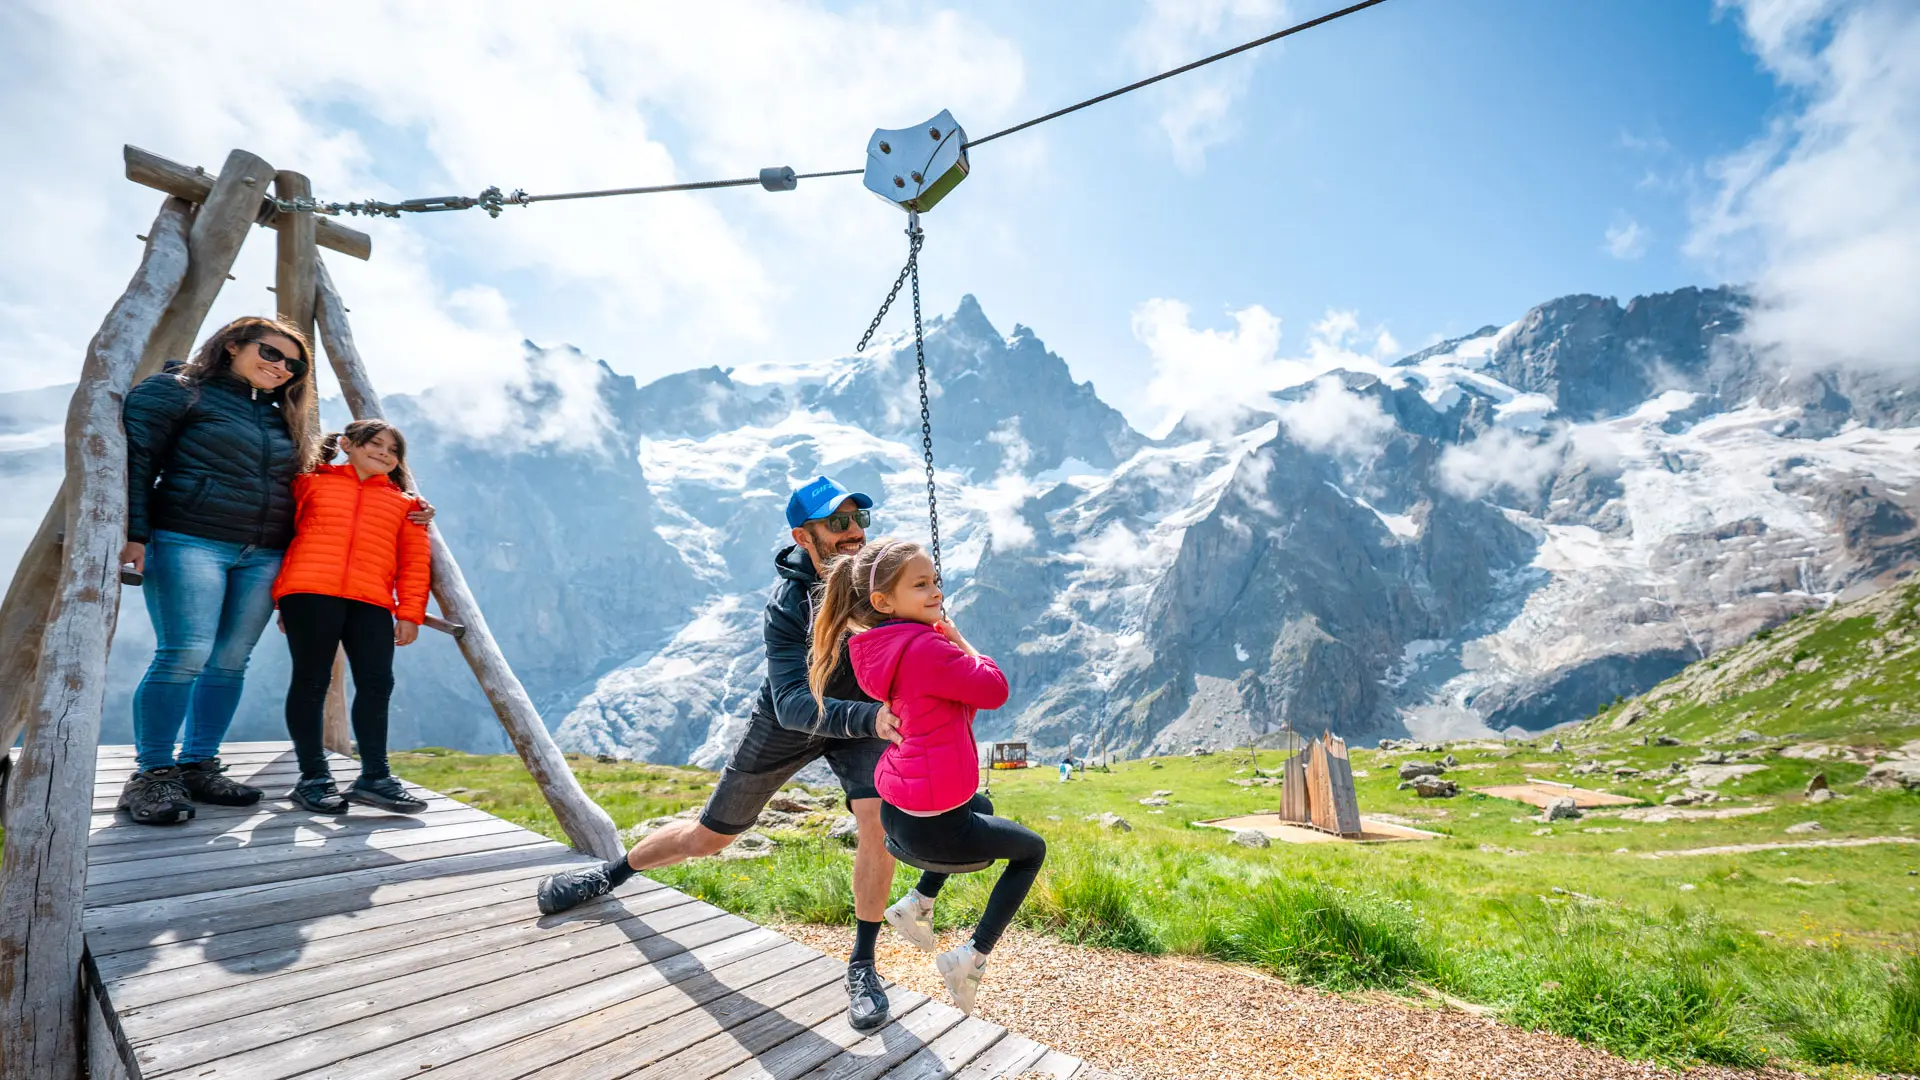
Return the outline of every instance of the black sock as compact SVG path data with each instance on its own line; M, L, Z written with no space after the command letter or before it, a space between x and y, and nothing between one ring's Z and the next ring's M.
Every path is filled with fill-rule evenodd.
M856 919L856 940L848 963L871 962L875 961L875 949L882 922L861 920Z
M616 888L623 884L637 873L630 865L625 857L617 860L608 861L604 866L612 886Z

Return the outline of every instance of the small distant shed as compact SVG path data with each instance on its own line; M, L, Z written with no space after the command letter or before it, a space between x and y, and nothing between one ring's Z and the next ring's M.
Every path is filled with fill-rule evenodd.
M1024 742L1009 742L995 742L991 747L989 763L991 769L1019 769L1028 767L1028 744Z

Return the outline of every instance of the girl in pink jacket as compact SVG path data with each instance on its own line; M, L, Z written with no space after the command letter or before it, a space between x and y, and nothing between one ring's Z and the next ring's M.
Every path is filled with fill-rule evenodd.
M935 963L958 1008L971 1015L987 958L1034 882L1045 856L1045 839L1020 824L993 815L992 803L978 791L978 759L972 728L976 711L1001 707L1009 696L1006 678L991 659L979 654L944 616L943 597L931 559L918 544L884 539L829 564L815 613L810 675L816 698L821 697L843 647L850 649L853 670L863 691L887 705L898 719L900 740L884 752L874 772L885 830L895 845L930 862L955 863L1008 860L969 942L938 956ZM886 918L909 942L930 953L937 949L930 913L947 875L924 871L917 885L886 911Z

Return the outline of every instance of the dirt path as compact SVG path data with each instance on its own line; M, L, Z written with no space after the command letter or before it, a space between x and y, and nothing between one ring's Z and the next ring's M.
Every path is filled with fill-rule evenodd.
M1422 1008L1394 1001L1355 1001L1296 987L1255 971L1188 958L1156 958L1070 945L1016 928L1007 933L996 952L981 994L978 1015L1093 1063L1122 1080L1323 1080L1355 1078L1514 1080L1639 1080L1676 1075L1647 1064L1627 1062L1564 1037L1526 1032L1456 1009ZM883 929L878 963L883 974L907 987L946 1000L930 959ZM851 945L851 929L791 924L779 930L829 954L844 956ZM1744 1071L1707 1068L1686 1072L1688 1080L1753 1080L1799 1076L1782 1070ZM950 933L943 948L962 940Z

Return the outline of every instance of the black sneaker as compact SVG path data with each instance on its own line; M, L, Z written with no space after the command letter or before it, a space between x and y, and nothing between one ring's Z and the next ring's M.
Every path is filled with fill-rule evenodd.
M333 778L329 775L302 778L288 794L288 798L299 807L313 813L337 815L347 813L349 809L348 801L340 794Z
M536 893L538 908L543 915L558 914L612 891L613 885L605 866L600 863L550 875L541 881Z
M239 783L223 776L226 767L215 757L204 761L179 763L180 775L192 799L197 802L227 806L251 806L258 802L264 793L261 789Z
M344 797L349 801L403 814L412 814L422 812L428 804L408 793L398 779L390 775L374 779L360 777L344 792Z
M886 1025L890 1018L890 1005L873 961L849 962L845 979L849 1000L848 1020L851 1027L857 1032L866 1033L874 1031Z
M189 800L188 788L182 781L178 767L171 767L135 772L124 787L118 803L118 809L126 811L135 823L157 825L183 823L194 818L196 812Z

